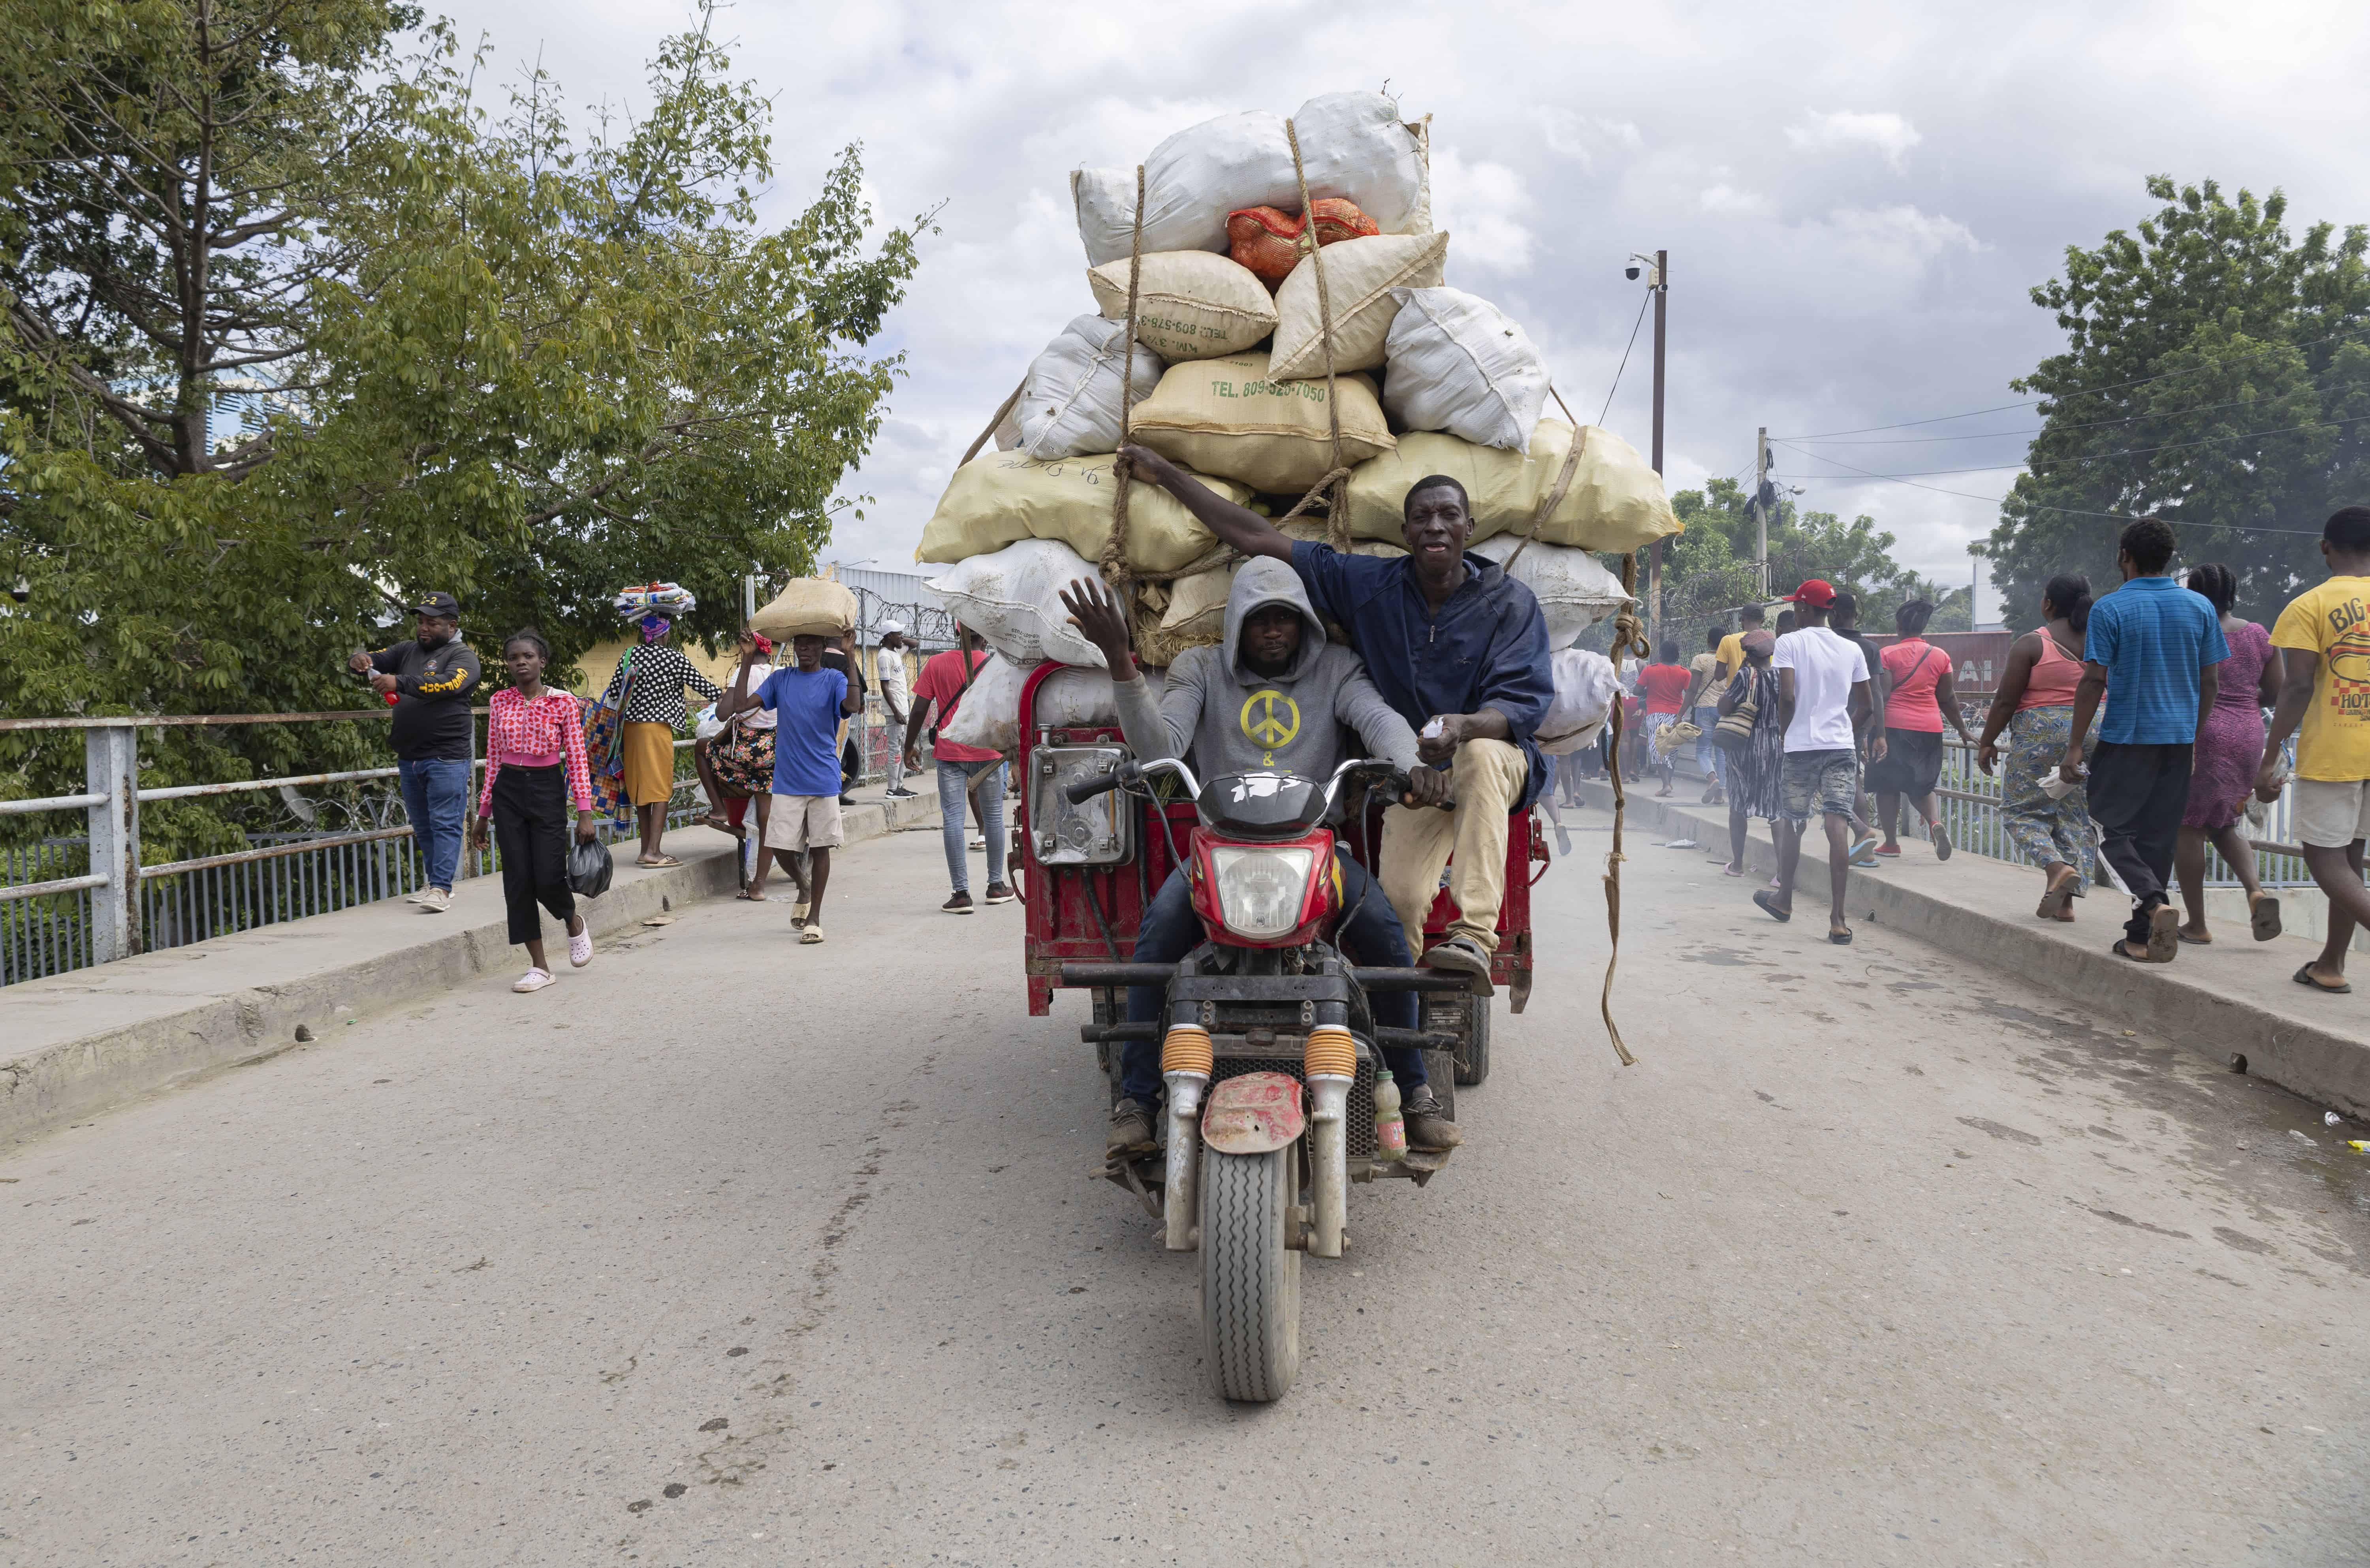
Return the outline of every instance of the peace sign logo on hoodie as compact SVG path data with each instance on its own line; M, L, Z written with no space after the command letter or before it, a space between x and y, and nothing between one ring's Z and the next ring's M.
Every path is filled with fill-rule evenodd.
M1274 751L1293 742L1301 728L1301 713L1294 699L1272 688L1261 688L1250 694L1242 707L1239 722L1244 734L1255 744L1264 749L1263 766L1274 766Z

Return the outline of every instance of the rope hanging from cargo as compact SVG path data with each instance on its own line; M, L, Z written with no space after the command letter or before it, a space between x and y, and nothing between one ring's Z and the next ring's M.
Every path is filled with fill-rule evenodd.
M1113 459L1114 493L1112 524L1101 554L1100 574L1132 620L1135 599L1125 559L1133 477L1123 451L1131 437L1133 389L1140 283L1145 176L1144 166L1137 165L1124 335L1122 344L1122 397L1120 408L1120 455Z
M1350 469L1342 463L1333 321L1329 310L1329 290L1294 121L1287 118L1285 127L1302 206L1302 232L1296 243L1306 248L1315 278L1319 307L1321 340L1325 363L1331 468L1281 521L1287 521L1311 507L1320 495L1326 495L1329 511L1328 542L1334 550L1346 553L1351 548L1345 486Z
M1604 877L1609 943L1608 958L1600 999L1600 1011L1611 1043L1622 1066L1635 1065L1635 1058L1628 1050L1610 1009L1610 996L1617 965L1621 905L1619 868L1626 859L1623 847L1626 803L1620 753L1623 731L1623 705L1616 693L1607 718L1614 737L1613 762L1609 771L1614 797L1612 839ZM1616 617L1609 654L1616 675L1625 653L1642 659L1651 656L1644 628L1636 615L1637 555L1633 550L1623 557L1622 583L1627 600Z

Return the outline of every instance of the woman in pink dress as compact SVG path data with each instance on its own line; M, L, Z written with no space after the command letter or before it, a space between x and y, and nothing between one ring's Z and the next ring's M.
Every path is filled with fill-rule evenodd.
M2190 570L2185 585L2214 604L2232 656L2221 666L2217 698L2194 743L2190 787L2175 856L2175 870L2188 917L2178 932L2182 942L2210 944L2204 908L2205 845L2210 841L2242 883L2250 905L2250 930L2257 940L2269 940L2282 932L2278 897L2262 890L2242 817L2261 764L2266 737L2262 709L2276 705L2282 679L2282 660L2265 628L2231 613L2238 583L2228 567L2212 562Z

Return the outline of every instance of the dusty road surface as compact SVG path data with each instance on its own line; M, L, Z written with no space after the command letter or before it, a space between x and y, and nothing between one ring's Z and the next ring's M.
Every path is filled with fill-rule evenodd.
M618 944L535 997L493 978L0 1155L0 1563L34 1565L1432 1563L2335 1564L2370 1561L2365 1161L2305 1102L1866 923L1850 950L1767 921L1699 853L1633 844L1620 1004L1639 1066L1616 1066L1593 1017L1602 934L1599 817L1541 888L1547 970L1528 1016L1500 1020L1492 1080L1460 1101L1468 1144L1440 1181L1352 1193L1351 1257L1306 1268L1302 1381L1280 1406L1227 1408L1202 1389L1192 1258L1158 1251L1142 1213L1096 1178L1105 1098L1071 997L1031 1020L1018 979L1018 906L949 918L935 833L858 847L834 876L829 942L793 946L785 906L715 902Z

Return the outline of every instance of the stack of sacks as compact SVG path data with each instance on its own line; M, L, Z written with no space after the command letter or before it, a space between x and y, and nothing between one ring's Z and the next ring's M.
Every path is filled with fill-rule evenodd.
M1528 536L1515 572L1539 596L1558 649L1624 601L1617 583L1590 552L1628 552L1679 530L1658 475L1618 436L1546 417L1549 377L1534 340L1488 300L1445 285L1449 236L1432 228L1428 133L1380 93L1335 93L1308 100L1293 115L1308 190L1306 213L1283 118L1264 111L1227 115L1172 134L1146 157L1139 247L1133 169L1077 169L1071 185L1096 315L1075 318L1034 362L992 451L959 468L926 529L917 560L969 567L1032 542L1062 549L1064 570L1093 575L1110 536L1120 430L1200 477L1220 494L1271 517L1285 514L1336 466L1348 467L1344 524L1359 553L1401 555L1403 496L1416 478L1445 472L1467 485L1480 552L1502 562ZM1185 648L1218 642L1235 557L1164 490L1134 481L1122 561L1134 585L1129 613L1140 662L1163 666ZM1030 589L1031 637L1000 632L988 640L1018 669L1039 658L1099 666L1099 657L1071 632L1043 629L1043 596ZM1322 500L1286 529L1296 537L1326 538L1329 513ZM1577 440L1582 455L1555 507L1531 531ZM1126 339L1133 258L1135 332ZM1015 569L1000 564L980 577L1006 582ZM980 589L975 614L999 616Z

